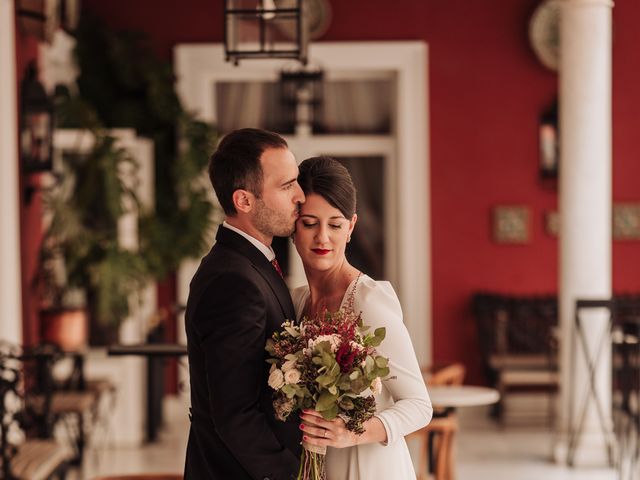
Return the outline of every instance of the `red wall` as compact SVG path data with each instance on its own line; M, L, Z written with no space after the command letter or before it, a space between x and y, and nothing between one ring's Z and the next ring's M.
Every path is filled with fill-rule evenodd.
M38 179L36 175L28 179L20 177L20 193L21 197L20 208L21 238L21 264L23 311L23 342L28 345L38 342L37 319L37 310L38 302L32 291L31 285L37 262L39 245L41 240L41 199L39 194L35 194L28 206L24 200L24 191L26 184L38 185ZM23 78L28 64L32 61L37 61L38 55L38 44L36 38L25 36L16 25L16 68L18 89ZM19 117L19 112L15 114Z
M323 40L424 40L429 46L429 96L430 108L433 289L433 335L434 361L462 360L468 365L470 381L481 381L476 333L468 302L472 293L480 289L516 293L556 292L557 288L557 241L544 232L544 212L557 206L557 191L538 180L537 120L541 112L551 103L557 90L557 76L539 65L527 42L528 20L539 0L495 0L491 2L460 0L397 0L393 2L378 0L332 0L333 20ZM617 2L614 11L614 200L639 200L640 162L634 157L639 146L640 104L640 58L636 51L640 34L636 26L640 19L640 2ZM100 14L112 27L144 30L150 34L152 46L164 57L170 59L173 44L191 42L219 42L222 38L222 2L207 0L169 1L84 0L85 9ZM532 207L533 240L526 246L504 246L493 244L490 234L490 208L501 203L521 203ZM614 242L614 290L640 292L640 242Z

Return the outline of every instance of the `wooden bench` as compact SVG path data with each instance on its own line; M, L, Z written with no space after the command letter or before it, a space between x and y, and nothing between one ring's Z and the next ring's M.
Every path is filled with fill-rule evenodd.
M557 299L555 295L539 296L514 296L480 293L473 296L472 305L478 328L480 343L487 378L492 386L500 391L501 399L492 412L500 420L504 420L509 397L516 392L538 392L547 395L547 416L550 423L554 418L555 408L553 395L557 390L559 380L557 350L557 328L558 322Z

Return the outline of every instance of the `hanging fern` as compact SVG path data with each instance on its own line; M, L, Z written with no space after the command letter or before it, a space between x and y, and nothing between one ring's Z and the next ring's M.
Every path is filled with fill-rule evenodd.
M137 32L115 32L110 30L97 18L85 15L76 33L78 43L77 56L80 72L78 84L82 98L92 106L101 122L107 128L135 128L138 134L151 137L155 147L155 182L156 199L154 212L147 212L142 220L143 241L154 260L150 261L157 275L161 276L176 269L182 259L200 256L210 244L212 205L207 200L210 187L207 182L201 180L209 156L215 145L216 137L212 126L196 119L182 108L174 87L175 78L169 64L157 59L146 43L145 33Z

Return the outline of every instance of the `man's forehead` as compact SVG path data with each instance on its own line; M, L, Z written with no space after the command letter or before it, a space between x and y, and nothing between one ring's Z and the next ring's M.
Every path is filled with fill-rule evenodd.
M297 176L297 165L292 152L286 148L267 148L262 154L260 158L261 165L265 176L272 175L282 175L287 176L294 172Z

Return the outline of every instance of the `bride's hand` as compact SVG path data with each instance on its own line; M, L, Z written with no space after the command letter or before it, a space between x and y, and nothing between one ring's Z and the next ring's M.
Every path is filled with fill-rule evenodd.
M300 427L303 433L303 440L310 444L320 446L330 446L336 448L343 448L353 446L357 444L358 436L347 429L343 420L339 418L332 420L325 420L320 413L313 410L304 410L300 417L303 422Z

